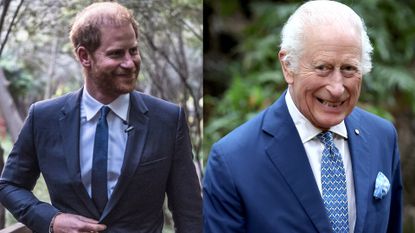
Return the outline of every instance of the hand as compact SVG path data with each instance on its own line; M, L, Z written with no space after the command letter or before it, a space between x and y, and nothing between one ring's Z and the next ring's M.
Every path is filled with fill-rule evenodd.
M63 213L62 214L58 214L55 218L53 224L53 233L94 233L105 230L106 226L102 224L98 224L98 221L93 219L88 218L78 215Z

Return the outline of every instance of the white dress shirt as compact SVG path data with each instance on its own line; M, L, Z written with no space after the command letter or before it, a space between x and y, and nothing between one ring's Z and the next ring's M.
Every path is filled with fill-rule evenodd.
M316 136L323 131L315 127L308 119L303 116L294 103L290 94L290 90L286 92L285 100L290 114L299 134L303 144L320 193L322 196L321 173L321 159L324 146ZM354 230L356 219L356 214L355 193L351 159L347 139L348 138L347 131L344 121L330 128L330 131L333 132L334 142L342 157L346 175L349 222L349 228L350 232L354 232Z
M130 99L130 94L125 94L120 96L111 103L107 105L111 110L107 116L109 134L108 149L108 161L107 180L108 199L109 199L118 181L120 174L124 158L124 154L128 135L125 131L128 126L128 115ZM99 117L99 111L103 105L92 97L84 87L81 101L80 110L81 117L80 120L80 165L82 181L89 195L91 196L91 174L93 158L93 150L96 127Z

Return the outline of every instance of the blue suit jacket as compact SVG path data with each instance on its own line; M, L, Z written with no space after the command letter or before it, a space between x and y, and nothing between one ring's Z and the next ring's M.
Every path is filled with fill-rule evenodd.
M58 211L77 214L95 219L107 225L107 232L161 232L163 223L163 213L162 208L166 192L169 200L169 206L172 211L175 225L179 232L202 232L202 210L199 183L192 160L192 153L189 135L183 110L177 106L162 100L136 92L131 92L129 116L129 124L135 128L129 133L120 177L113 193L101 217L81 181L79 158L79 146L80 102L82 90L55 99L39 102L32 105L20 135L9 157L0 181L0 200L13 214L17 219L36 232L46 233L52 218ZM40 202L31 192L41 172L48 187L52 205Z
M204 180L204 225L205 233L234 233L238 232L261 233L312 233L316 232L327 233L332 232L322 199L313 174L302 142L286 106L284 94L278 101L251 120L239 127L216 143L211 150ZM351 156L355 189L357 220L356 218L355 233L380 233L384 232L397 233L401 232L402 197L402 187L400 169L400 163L396 132L392 124L356 107L353 112L345 119ZM391 182L391 188L385 197L380 200L373 197L376 176L380 170ZM355 134L355 129L359 129L359 134Z

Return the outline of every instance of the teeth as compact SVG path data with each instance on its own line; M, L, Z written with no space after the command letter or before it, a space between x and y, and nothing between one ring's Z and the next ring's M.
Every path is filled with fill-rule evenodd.
M335 108L340 106L346 101L338 102L331 102L323 100L324 99L317 98L318 101L324 105L325 105L329 107Z
M330 107L334 107L333 108L337 107L343 103L337 104L339 103L331 103L327 101L324 101L321 103Z
M334 108L335 108L343 104L344 102L344 101L340 103L337 102L335 103L323 100L319 98L317 98L319 102L329 107Z
M340 103L331 103L327 101L324 101L324 99L321 103L330 107L334 108L338 107L344 103L344 101Z

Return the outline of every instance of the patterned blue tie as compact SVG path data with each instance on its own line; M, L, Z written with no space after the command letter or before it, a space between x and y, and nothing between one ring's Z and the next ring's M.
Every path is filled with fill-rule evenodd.
M111 108L104 106L100 110L100 117L96 129L94 145L93 154L93 160L91 182L92 194L92 198L100 213L102 213L106 204L108 200L107 183L107 169L108 147L108 125L106 117Z
M345 171L341 155L335 145L333 139L333 134L329 131L321 133L317 136L324 146L321 163L321 177L323 200L334 233L349 233L348 212L347 192Z

